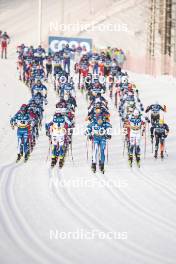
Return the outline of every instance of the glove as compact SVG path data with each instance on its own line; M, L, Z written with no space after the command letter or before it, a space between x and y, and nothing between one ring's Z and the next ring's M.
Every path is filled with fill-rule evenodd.
M112 136L111 135L107 135L107 139L111 139Z
M14 125L11 125L11 127L14 131L15 126L14 128Z
M92 140L93 139L92 135L90 135L88 136L89 140Z

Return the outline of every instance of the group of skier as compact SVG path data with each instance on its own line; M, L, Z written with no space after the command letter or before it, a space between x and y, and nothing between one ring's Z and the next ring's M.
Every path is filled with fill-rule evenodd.
M76 66L75 69L79 76L78 88L82 90L86 90L86 97L89 103L88 110L88 114L85 120L89 122L88 123L86 131L87 141L87 157L88 155L88 142L91 141L92 149L92 162L91 167L94 174L97 170L97 165L102 173L106 172L105 171L105 152L107 148L107 140L111 139L112 133L112 126L110 122L110 114L108 106L108 102L105 97L106 88L106 81L101 82L101 77L107 77L112 68L112 61L116 61L110 58L109 54L105 54L105 51L100 53L85 54L81 57L79 62ZM121 70L116 62L116 66L117 72ZM101 68L100 63L101 62L103 66ZM108 158L108 151L107 153L107 160ZM107 61L109 62L107 67Z
M156 103L149 106L145 110L139 96L139 92L134 83L131 82L127 72L122 71L122 66L117 59L117 53L118 49L113 49L113 52L107 49L106 51L94 52L85 52L80 56L80 60L76 62L74 68L75 74L78 74L78 88L86 91L86 96L89 105L87 119L88 123L86 132L87 142L91 141L92 149L92 161L91 168L95 173L98 165L102 173L104 173L105 156L105 152L107 148L107 140L112 138L112 127L110 121L110 112L108 106L107 94L109 93L110 100L115 99L114 104L118 110L120 118L120 122L124 137L123 154L127 148L129 165L132 166L135 157L137 166L140 167L141 154L141 139L144 138L144 153L145 155L147 142L146 133L147 127L150 127L150 134L152 146L152 151L155 142L154 158L158 158L158 151L160 145L160 156L164 159L165 147L165 138L167 137L169 130L168 126L160 115L160 111L166 112L166 107ZM46 54L45 50L40 44L36 49L32 46L28 47L23 44L17 47L19 79L24 81L30 89L32 97L27 105L22 105L20 109L10 121L12 127L18 126L18 161L24 155L26 161L34 147L43 115L43 105L47 103L47 89L43 82L47 82L50 76L54 86L58 100L52 120L49 123L45 124L46 134L49 138L49 151L51 154L51 167L55 166L59 160L59 167L63 166L67 151L70 149L72 154L72 136L75 123L75 110L77 106L76 99L75 85L71 69L71 58L76 49L70 48L68 44L64 46L62 50L51 54ZM146 114L151 111L150 119Z
M59 167L62 168L65 160L66 154L70 149L72 158L73 160L72 147L72 140L73 130L75 126L75 110L77 106L76 100L75 85L72 77L70 74L70 56L68 54L71 50L67 44L62 52L56 52L51 58L52 65L50 68L50 72L52 75L54 83L54 90L56 91L56 95L58 99L56 106L55 112L51 121L45 125L46 130L46 134L49 138L49 153L51 150L51 167L54 167L59 160ZM66 58L66 54L68 55Z
M104 123L109 122L110 114L107 107L107 100L101 95L109 90L109 95L111 99L115 99L114 103L117 108L119 98L119 104L118 108L121 126L124 135L123 154L127 148L129 165L132 166L135 157L137 166L140 167L141 153L141 139L144 138L144 156L146 153L146 145L147 143L146 130L150 125L150 134L152 146L152 153L155 140L155 151L154 158L158 157L159 146L160 148L160 155L163 160L164 156L164 152L166 152L165 141L169 131L168 125L164 122L164 118L161 118L160 111L166 112L166 107L156 103L149 106L145 109L139 97L139 92L134 83L130 82L128 74L122 70L116 58L108 53L101 52L99 53L85 54L81 57L80 62L75 65L75 72L79 74L79 80L78 87L87 91L87 97L90 101L90 106L88 109L88 119L90 123L87 128L89 133L88 134L92 133L92 128L97 127L93 132L93 136L89 134L88 138L92 140L93 151L92 160L92 167L93 171L96 171L98 149L100 149L100 155L99 159L100 169L104 172L104 167L106 139L112 136L106 133L104 134L107 136L101 135L94 135L100 127L106 125ZM146 114L150 111L152 112L150 119ZM103 122L99 121L99 119L103 119ZM103 82L100 82L104 76ZM111 126L108 123L108 128ZM103 68L102 66L101 62L103 62ZM107 65L107 60L108 62L108 68Z
M39 131L42 127L42 123L44 107L47 103L47 87L43 83L44 74L38 72L37 75L35 71L31 71L30 76L32 80L30 88L31 97L27 104L22 104L20 108L14 116L10 119L10 123L13 129L17 127L18 148L17 155L17 163L24 155L24 160L27 161L33 149L36 144L36 140L39 135ZM23 61L23 67L24 72L23 73L23 80L27 85L26 79L27 81L27 73L24 69L26 69L24 65L27 65L29 61L30 56L31 61L34 61L36 66L40 65L41 60L36 61L35 54L28 56L25 49L26 49L23 44L18 51L19 55Z
M147 142L146 131L147 126L150 126L150 134L152 146L152 153L153 151L153 145L155 139L155 152L154 157L157 158L158 156L159 144L160 146L160 155L163 160L164 156L164 151L166 151L165 144L165 138L167 137L169 130L168 125L164 122L164 118L161 118L160 111L166 112L166 106L162 107L158 102L149 106L145 110L143 105L139 97L139 92L135 85L129 81L129 76L122 76L119 86L120 103L119 108L119 113L124 134L124 151L126 145L128 154L128 160L131 167L135 156L137 165L140 168L141 152L141 140L144 136L144 156L146 153L146 146ZM150 118L146 115L150 111L152 112Z
M49 154L51 151L51 167L54 167L57 163L59 160L59 166L61 169L64 163L66 154L69 150L70 148L72 158L73 160L72 147L72 137L73 131L75 124L75 110L77 106L76 102L75 97L72 96L70 91L65 90L61 90L63 94L59 93L58 100L59 101L56 103L56 107L52 120L48 123L45 124L46 134L49 138ZM66 80L67 84L69 84L69 79Z

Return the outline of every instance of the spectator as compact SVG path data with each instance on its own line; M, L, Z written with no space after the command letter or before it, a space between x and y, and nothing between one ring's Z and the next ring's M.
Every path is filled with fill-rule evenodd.
M1 57L3 60L4 56L6 60L7 58L7 45L8 45L10 41L10 37L8 36L6 32L5 31L2 35L2 31L0 36L1 48Z

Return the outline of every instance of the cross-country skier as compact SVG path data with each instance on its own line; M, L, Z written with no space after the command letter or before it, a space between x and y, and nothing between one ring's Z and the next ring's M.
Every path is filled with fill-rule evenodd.
M132 166L133 159L133 155L135 152L136 161L138 166L140 166L140 158L141 150L140 146L141 140L141 136L143 136L145 132L145 118L140 114L138 110L134 110L134 112L130 117L129 115L128 122L126 128L128 128L130 129L129 138L129 147L128 152L129 150L128 157L130 166Z
M52 149L51 165L52 167L56 164L59 156L59 163L60 167L63 165L64 157L66 150L67 144L67 140L68 128L72 126L72 123L66 115L65 117L66 109L64 108L57 108L57 109L54 115L52 122L45 124L46 134L51 140L50 142Z
M160 111L166 112L166 106L162 107L157 101L155 104L151 104L151 105L147 107L145 112L148 113L150 110L151 112L151 123L152 125L158 123L160 119Z
M110 123L104 120L102 116L99 116L97 119L90 123L87 127L87 133L89 140L91 140L93 145L92 162L92 168L93 172L96 172L96 167L98 161L101 172L104 173L105 153L106 143L107 139L110 139L111 137L111 129L112 127ZM99 153L100 151L100 155L99 157Z
M46 54L44 47L43 49L41 45L39 45L37 49L34 50L34 57L36 62L43 66L43 61L45 57L45 53Z
M70 66L71 56L71 52L73 52L76 50L71 48L70 49L69 44L65 44L67 45L63 48L62 53L63 51L63 58L64 58L63 62L64 66L64 70L68 72L66 73L70 73Z
M160 154L161 158L164 158L164 154L165 140L166 139L169 132L169 128L167 124L166 124L162 118L161 120L160 118L159 123L158 123L153 126L152 134L151 136L153 141L153 138L155 138L155 152L154 157L156 158L158 157L158 153L159 147L160 145Z
M41 80L37 80L37 81L33 86L31 92L32 92L32 96L36 94L37 93L41 93L42 96L46 98L47 96L47 87L43 84L42 84Z
M26 161L27 160L29 156L29 139L30 129L31 122L30 117L28 113L28 106L24 104L23 104L18 112L11 118L10 123L13 129L14 129L15 126L17 126L17 130L18 146L18 152L17 161L19 161L23 155L24 153L24 157Z

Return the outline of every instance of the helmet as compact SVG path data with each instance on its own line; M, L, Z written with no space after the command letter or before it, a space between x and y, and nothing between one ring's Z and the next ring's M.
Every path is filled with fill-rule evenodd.
M98 125L102 125L103 121L103 117L101 116L100 115L97 119L97 121Z
M131 90L132 88L132 84L130 82L128 85L128 89Z
M20 109L18 113L18 114L23 115L24 115L28 112L26 110Z
M133 108L131 107L129 107L128 110L129 113L132 113L133 112Z
M99 79L97 77L93 79L94 83L99 83Z
M42 98L42 96L41 92L37 92L35 95L35 98Z
M129 107L133 107L132 108L135 106L135 102L133 101L129 101Z
M20 108L20 110L27 110L28 106L27 104L22 104Z
M97 113L95 114L100 114L101 112L101 108L99 107L97 107L95 111Z
M160 119L159 122L160 125L163 125L164 123L164 119Z
M136 108L133 113L135 117L136 116L139 116L139 112Z
M93 84L95 85L94 86L97 88L99 87L99 83L97 82Z
M69 93L65 93L64 96L64 100L66 100L66 102L69 98Z
M56 108L55 113L56 116L59 116L62 112L62 108Z
M41 85L41 80L39 78L37 81L37 85Z
M128 82L128 81L127 77L123 76L125 77L122 77L122 83L124 83L124 84Z

